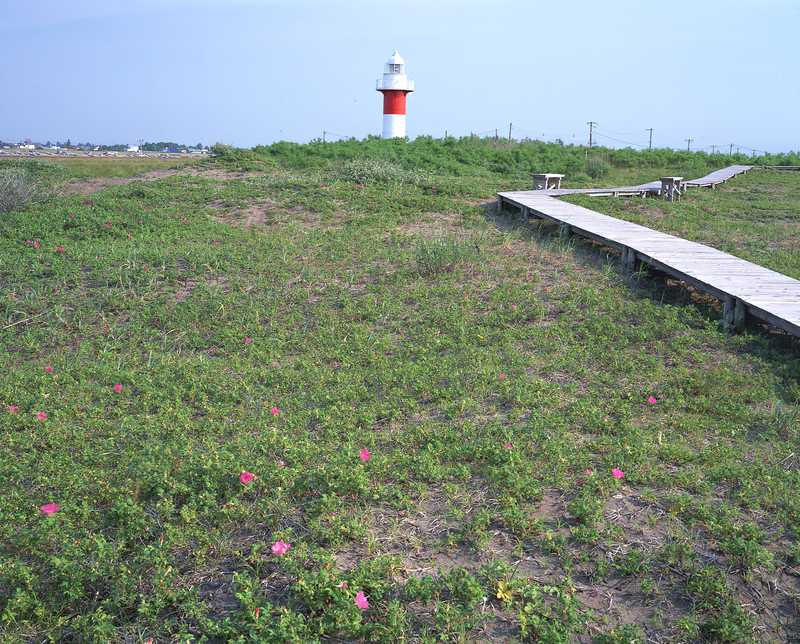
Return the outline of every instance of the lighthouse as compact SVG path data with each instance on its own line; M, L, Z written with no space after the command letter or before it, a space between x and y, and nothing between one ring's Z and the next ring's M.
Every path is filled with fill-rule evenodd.
M376 89L383 94L383 138L406 138L406 95L414 91L414 82L408 79L405 72L405 61L396 50L386 64L382 78L377 80Z

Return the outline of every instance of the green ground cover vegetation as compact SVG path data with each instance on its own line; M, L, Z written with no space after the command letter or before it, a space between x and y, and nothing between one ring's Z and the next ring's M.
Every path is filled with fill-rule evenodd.
M800 638L800 445L800 349L796 340L757 328L733 337L720 331L718 309L656 274L625 275L615 254L485 207L499 189L526 188L531 170L574 171L577 184L644 181L668 171L693 176L727 163L702 155L605 151L603 179L589 178L584 151L559 145L422 140L410 144L376 141L226 149L188 173L109 187L90 195L61 195L0 216L0 631L2 641L546 641L780 641ZM766 238L797 211L799 175L773 177L753 206L754 173L716 192L691 192L679 205L643 202L663 215L648 215L627 202L591 201L592 205L711 241L727 241L728 226L741 226L741 252L790 273L797 270L797 248L760 250L747 231ZM93 169L107 177L124 170Z

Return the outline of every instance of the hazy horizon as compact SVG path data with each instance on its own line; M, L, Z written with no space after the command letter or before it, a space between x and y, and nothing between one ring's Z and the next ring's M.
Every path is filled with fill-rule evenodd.
M418 88L408 101L408 136L499 132L504 137L513 121L512 135L585 144L588 119L598 122L596 142L605 146L648 145L647 128L654 128L654 147L685 148L690 136L693 149L730 145L774 152L800 149L800 139L791 108L800 102L795 56L788 55L800 23L800 5L783 0L694 3L678 0L669 7L628 1L608 3L566 2L560 5L512 0L497 2L328 2L276 0L145 0L130 6L123 2L73 2L68 6L52 0L29 4L0 0L0 51L4 59L0 79L6 93L0 108L0 140L73 140L107 144L170 140L188 144L224 142L245 147L280 140L308 141L312 138L380 134L382 105L374 84L386 59L396 48L407 60L407 72Z

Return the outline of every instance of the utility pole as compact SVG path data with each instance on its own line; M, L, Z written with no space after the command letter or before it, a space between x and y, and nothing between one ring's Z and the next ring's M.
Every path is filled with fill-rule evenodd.
M508 143L511 143L512 139L512 123L509 123L508 139Z
M447 130L445 130L444 135L444 136L445 141L448 137L448 133Z
M326 132L327 131L323 130L322 142L325 143L326 141Z
M685 139L685 140L687 143L687 151L690 151L690 146L694 139L690 138Z
M734 144L732 143L731 142L729 149L729 156L732 156Z
M712 155L715 154L717 145L711 145L711 153Z
M589 138L588 147L592 149L593 141L593 127L597 125L599 123L592 121L586 122L589 127Z
M648 150L652 151L652 146L653 128L646 128L648 129L644 130L649 132L649 145Z
M497 143L499 139L498 134L498 130L496 127L495 132L495 142Z

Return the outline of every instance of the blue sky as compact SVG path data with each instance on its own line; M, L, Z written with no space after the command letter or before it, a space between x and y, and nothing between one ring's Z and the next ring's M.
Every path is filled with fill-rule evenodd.
M190 0L0 0L0 139L66 140L111 143L138 139L252 145L284 139L306 141L326 131L360 137L381 131L380 97L373 87L385 61L395 48L407 59L407 72L418 88L408 101L408 135L499 131L504 134L512 121L515 134L580 143L586 140L588 119L599 122L597 142L618 145L614 140L646 144L648 127L654 127L654 144L682 148L686 137L694 137L693 147L735 144L768 151L800 149L800 55L796 45L800 27L799 0L653 1L421 0Z

